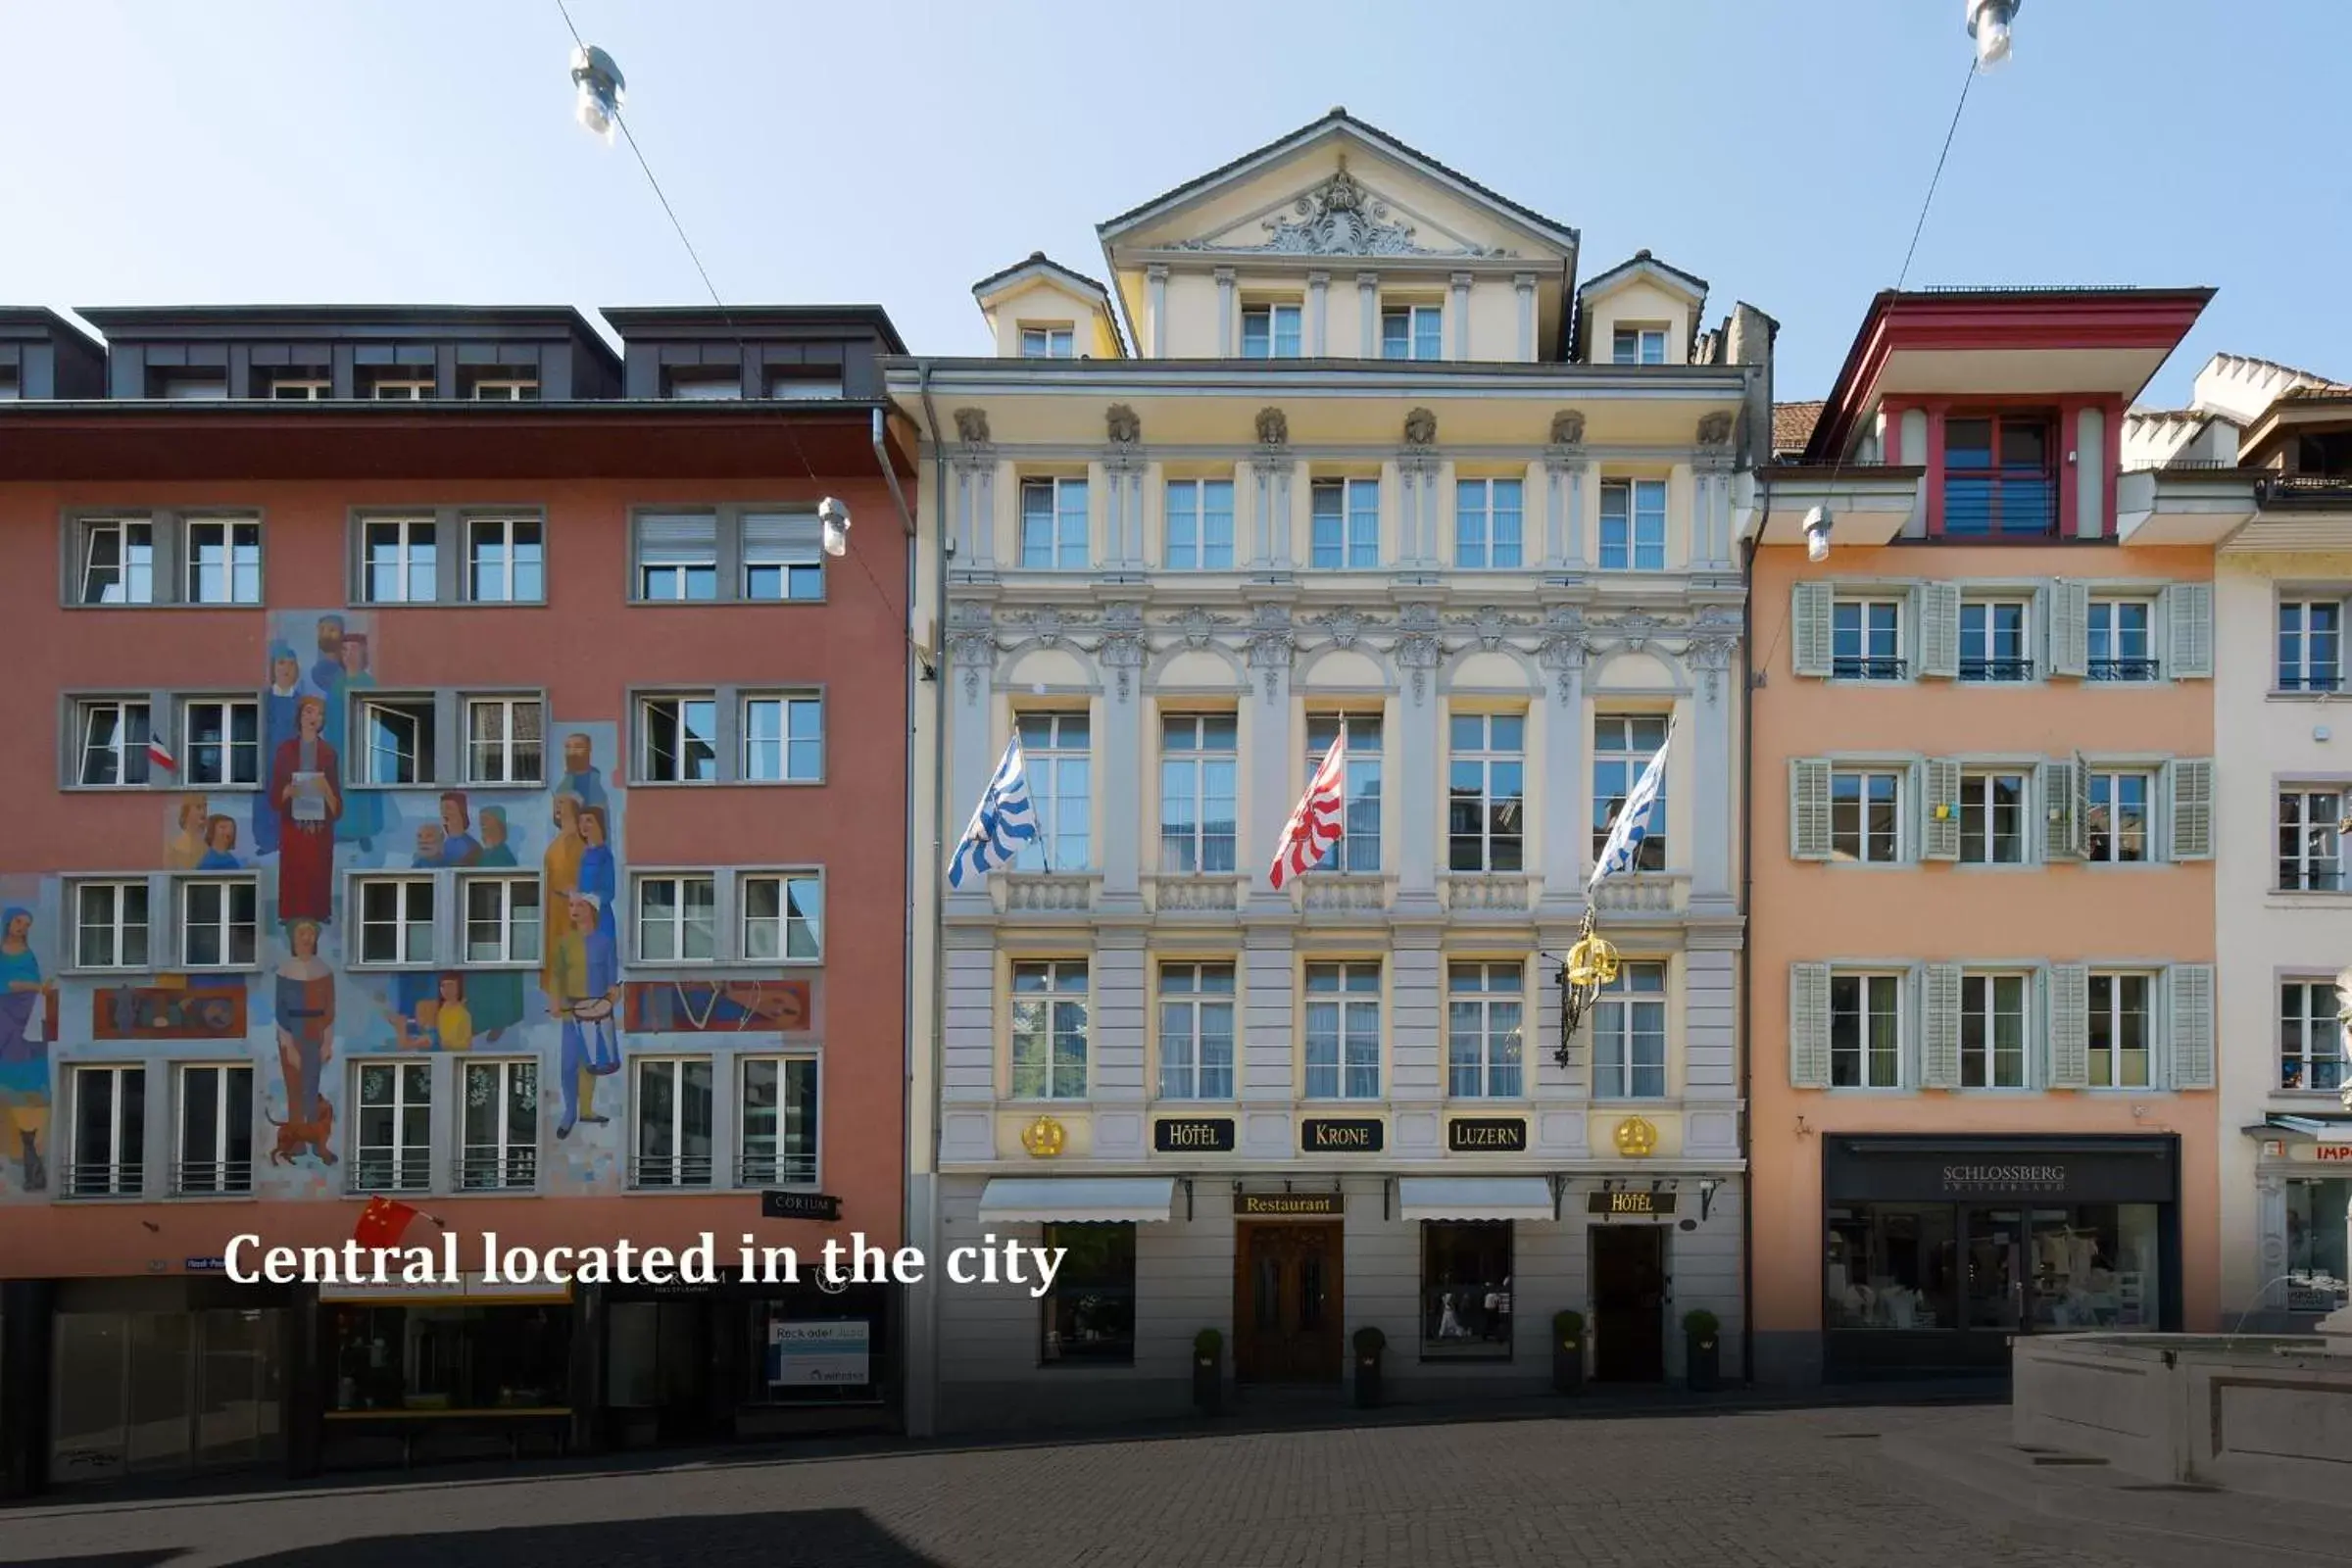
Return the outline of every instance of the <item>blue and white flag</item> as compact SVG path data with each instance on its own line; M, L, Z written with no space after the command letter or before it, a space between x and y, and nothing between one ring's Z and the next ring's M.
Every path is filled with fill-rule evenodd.
M1619 808L1589 882L1588 894L1608 876L1635 870L1642 845L1646 838L1662 792L1664 768L1671 742L1671 730Z
M1011 862L1021 847L1038 842L1039 824L1027 784L1018 734L1011 740L951 859L947 877L951 888L961 889L968 874L977 878Z

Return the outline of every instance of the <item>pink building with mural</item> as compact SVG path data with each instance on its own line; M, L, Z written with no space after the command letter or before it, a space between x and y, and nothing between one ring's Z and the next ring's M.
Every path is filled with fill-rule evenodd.
M622 351L567 309L91 310L104 345L47 312L0 314L0 524L13 544L0 613L15 643L0 788L13 812L0 866L0 1494L161 1468L318 1462L477 1444L614 1445L893 1420L895 1303L884 1291L721 1281L700 1290L464 1284L430 1291L236 1285L223 1267L232 1236L335 1246L376 1196L410 1207L405 1240L532 1247L690 1244L702 1232L810 1250L854 1231L893 1247L902 1233L904 1127L910 442L881 402L875 359L902 346L874 308L610 312ZM857 519L852 560L824 551L826 496ZM827 1352L821 1380L787 1346Z
M1779 1383L2004 1368L2010 1336L2083 1328L2205 1329L2217 1304L2213 560L2215 474L2120 472L2122 413L2193 323L2209 290L1928 290L1878 296L1797 459L1770 469L1750 575L1755 669L1747 802L1752 1306L1758 1378Z

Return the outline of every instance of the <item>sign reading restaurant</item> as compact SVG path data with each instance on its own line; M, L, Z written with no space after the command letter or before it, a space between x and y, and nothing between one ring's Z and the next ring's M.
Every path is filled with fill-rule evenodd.
M1301 1151L1308 1152L1380 1152L1385 1147L1385 1123L1377 1119L1307 1118L1300 1123Z
M1315 1193L1242 1193L1237 1200L1236 1214L1240 1217L1278 1217L1330 1216L1344 1214L1344 1197L1338 1192Z

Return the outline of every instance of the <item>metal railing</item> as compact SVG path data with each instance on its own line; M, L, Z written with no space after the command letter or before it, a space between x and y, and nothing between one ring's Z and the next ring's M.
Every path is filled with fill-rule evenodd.
M2031 659L1963 659L1959 665L1959 679L1965 682L2025 682L2034 679L2034 665Z
M173 1194L180 1196L251 1193L253 1185L253 1165L248 1159L223 1161L180 1161L172 1168Z
M361 1149L346 1164L346 1192L353 1194L427 1191L431 1184L429 1154L425 1150L396 1151Z
M500 1149L494 1146L480 1146L465 1150L456 1162L454 1173L458 1190L469 1192L530 1190L536 1187L537 1150L532 1147Z
M2352 502L2352 475L2338 475L2296 473L2272 475L2259 481L2263 498L2326 499Z
M112 1163L101 1161L78 1161L70 1164L67 1170L66 1195L70 1197L99 1197L137 1196L142 1193L144 1184L144 1162Z
M2047 537L2055 534L2058 522L2056 480L2046 475L2010 475L1981 469L1946 473L1942 497L1941 533L1947 537Z
M681 1155L639 1155L631 1161L630 1186L639 1189L707 1188L713 1185L714 1164L711 1156L706 1153Z
M1907 677L1908 662L1902 658L1839 656L1833 660L1833 677L1838 679L1875 680L1902 680Z
M780 1154L749 1154L739 1157L736 1167L736 1185L740 1187L813 1185L817 1178L817 1161L813 1152L788 1152Z
M2094 659L2087 662L2086 678L2095 681L2152 681L2160 678L2160 662L2152 658Z

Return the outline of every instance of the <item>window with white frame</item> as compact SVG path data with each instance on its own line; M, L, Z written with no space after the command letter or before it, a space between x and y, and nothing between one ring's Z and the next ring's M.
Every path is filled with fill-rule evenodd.
M464 955L466 964L491 966L540 963L543 951L542 884L533 876L467 875L462 879L461 898L465 920Z
M252 699L184 699L181 705L183 779L189 785L223 786L254 786L260 782L259 705Z
M745 873L739 881L740 925L740 956L757 961L811 961L821 957L823 921L822 877L814 871L784 873Z
M1084 570L1090 564L1090 529L1087 480L1083 477L1035 477L1020 482L1019 565L1028 569Z
M2142 862L2150 859L2149 814L2154 791L2154 775L2151 771L2093 769L2088 776L2089 814L2086 826L2087 859L2111 863Z
M253 1070L250 1065L223 1063L188 1063L178 1068L177 1148L173 1173L173 1190L181 1195L248 1193L252 1188Z
M151 395L165 401L226 401L230 391L224 372L217 369L202 370L150 370Z
M1664 479L1621 479L1602 482L1598 564L1604 570L1663 570L1666 565L1667 484Z
M2022 864L2027 860L2031 832L2028 803L2029 777L2024 771L1996 770L1964 773L1961 780L1959 859L1966 864Z
M2145 1088L2151 1086L2152 1027L2151 1009L2152 976L2142 973L2093 971L2088 975L2087 1083L2092 1088Z
M1602 988L1592 1006L1593 1097L1603 1100L1660 1098L1666 1094L1666 971L1663 963L1622 962L1615 979Z
M819 1062L811 1055L747 1057L741 1061L737 1184L741 1186L812 1185L818 1180Z
M2030 607L2024 600L1968 600L1961 606L1958 679L1973 682L2027 682L2034 677L2029 640Z
M650 602L710 602L718 598L718 515L709 511L668 514L639 514L635 519L638 599Z
M356 731L362 750L362 781L379 786L416 786L433 783L437 776L435 702L430 697L385 697L361 700L358 705Z
M1161 871L1176 874L1229 874L1236 869L1237 719L1232 712L1200 714L1164 714L1161 721L1160 808Z
M1364 712L1310 712L1307 716L1306 778L1311 776L1344 727L1346 734L1345 795L1341 837L1317 863L1317 868L1345 873L1371 874L1381 870L1382 715L1376 711Z
M145 1068L137 1064L76 1065L72 1071L72 1145L66 1189L71 1197L137 1196L144 1186Z
M1304 1045L1305 1099L1377 1099L1381 1092L1381 965L1376 961L1307 964L1305 968Z
M1901 1082L1903 976L1895 974L1832 974L1830 982L1831 1047L1831 1086L1838 1088L1897 1088Z
M1021 327L1021 358L1066 359L1074 357L1074 328L1066 324Z
M355 1192L418 1192L430 1188L431 1102L431 1066L423 1061L365 1061L355 1068L357 1112L348 1186Z
M2343 891L2344 885L2341 825L2345 812L2344 795L2336 788L2282 787L2278 796L2278 888L2281 891Z
M663 368L662 379L662 393L664 399L680 401L717 401L740 400L744 393L740 365L734 367L714 366L676 366Z
M639 779L652 783L714 782L718 777L716 700L711 693L674 693L641 698L638 704Z
M537 785L544 781L543 703L536 697L468 697L465 704L466 734L466 782L500 785Z
M1907 674L1907 662L1903 656L1903 601L1895 598L1840 598L1833 605L1833 678L1856 680L1902 680Z
M1159 972L1159 1098L1170 1100L1228 1100L1234 1097L1234 1063L1236 970L1232 963L1162 963Z
M1902 857L1902 799L1904 776L1899 770L1840 766L1833 769L1831 779L1832 859L1861 863L1896 863Z
M74 885L74 905L75 912L75 966L84 969L146 969L149 965L149 888L145 880L84 881Z
M78 601L85 605L147 605L157 603L155 525L148 517L83 518L76 524L79 538L78 566Z
M332 382L329 376L318 374L281 374L270 377L267 387L269 399L274 401L323 401L332 397Z
M525 1057L500 1060L467 1059L463 1065L459 1188L464 1191L527 1190L535 1187L539 1088L537 1063Z
M742 699L743 780L754 782L821 782L824 768L823 700L815 694L752 696Z
M251 518L191 518L185 522L185 602L190 604L256 605L261 604L261 523Z
M1516 478L1471 478L1457 480L1455 525L1457 566L1467 569L1503 569L1523 566L1523 481Z
M1592 850L1596 858L1600 854L1618 815L1652 757L1665 743L1669 719L1663 714L1602 714L1594 718ZM1667 863L1669 784L1662 780L1645 837L1636 853L1636 871L1663 870Z
M1089 966L1084 960L1017 961L1011 967L1010 1037L1010 1099L1084 1099L1089 1091Z
M1508 962L1454 962L1447 967L1447 1093L1451 1099L1517 1099L1524 1093L1522 1043L1524 978L1522 965Z
M1086 712L1029 712L1015 717L1030 792L1039 819L1038 839L1019 848L1016 865L1021 870L1084 871L1091 860L1091 731Z
M1164 566L1173 570L1231 570L1234 565L1234 485L1230 479L1171 479L1165 484L1165 534Z
M771 370L767 377L765 395L768 399L814 401L838 400L844 397L844 381L838 365L828 368L813 364Z
M1300 306L1295 304L1267 304L1245 307L1242 312L1242 358L1255 360L1299 358L1302 350Z
M149 782L150 706L148 701L118 698L85 698L74 701L76 731L79 741L79 760L74 782L85 787L143 787Z
M2094 681L2147 681L2157 679L2160 672L2151 638L2152 604L2148 599L2093 597L2088 601L2085 676Z
M826 595L821 524L813 512L760 512L744 514L739 520L743 600L763 603L822 601Z
M435 884L429 877L364 877L356 880L359 908L359 963L383 965L426 965L434 962Z
M2342 685L2342 635L2343 602L2338 598L2303 600L2281 600L2278 607L2278 690L2284 692L2334 692Z
M437 397L437 383L433 374L422 367L401 366L360 372L364 395L372 401L428 401Z
M183 878L177 887L180 922L179 964L182 969L247 968L256 962L258 893L256 881L246 878Z
M1666 363L1667 332L1663 326L1622 325L1614 328L1612 334L1612 363L1616 365L1662 365Z
M536 604L545 602L545 550L542 519L535 517L478 516L466 519L466 596L473 603Z
M1443 358L1443 307L1436 305L1386 306L1381 313L1381 357L1386 360L1437 360Z
M2032 987L2029 975L1965 973L1960 980L1960 1083L1963 1088L2025 1088L2027 1083L2028 1042L2028 998Z
M1312 480L1310 499L1310 564L1319 569L1373 568L1380 564L1380 512L1379 481L1375 478L1329 478Z
M1523 870L1524 831L1525 715L1512 713L1456 713L1449 718L1448 793L1448 869L1455 872L1516 873Z
M707 873L679 874L640 874L634 880L637 933L636 957L644 963L712 962L717 957L715 877Z
M466 395L472 401L540 401L541 385L538 375L524 367L486 367L466 376Z
M714 1065L710 1057L639 1058L635 1064L633 1185L640 1188L709 1187L713 1184L714 1102Z
M2278 1088L2289 1091L2338 1091L2343 1087L2344 1069L2337 1000L2332 980L2315 978L2283 981L2279 985L2280 1054Z
M433 603L438 597L437 519L428 516L417 518L368 518L362 524L364 601L371 604Z

